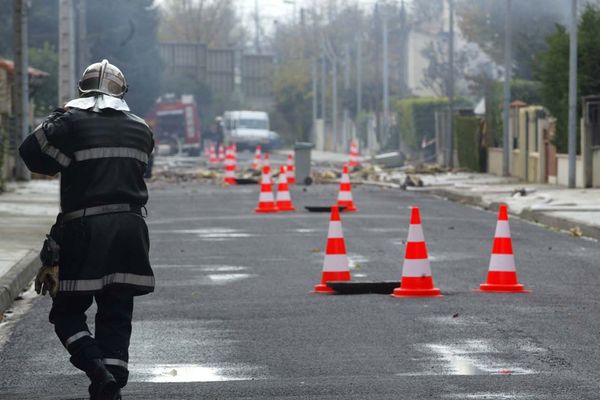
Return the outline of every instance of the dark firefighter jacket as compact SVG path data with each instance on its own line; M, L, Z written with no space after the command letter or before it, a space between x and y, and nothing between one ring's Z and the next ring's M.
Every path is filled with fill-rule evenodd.
M131 113L109 109L94 111L72 109L55 111L20 145L19 152L27 167L33 172L46 175L61 173L60 192L61 209L63 214L95 206L127 203L134 207L144 207L148 198L147 188L143 178L154 143L151 131L142 119ZM87 294L100 292L108 286L119 285L134 289L137 295L154 291L154 278L148 257L149 245L148 231L144 219L138 213L126 212L81 217L62 223L57 219L60 250L59 274L60 284L59 295L83 293Z

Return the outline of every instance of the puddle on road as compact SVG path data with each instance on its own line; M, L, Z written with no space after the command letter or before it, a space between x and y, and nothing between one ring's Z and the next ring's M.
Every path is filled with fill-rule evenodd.
M369 262L369 259L364 256L359 254L351 253L352 254L348 254L349 268L350 270L354 270L359 269L367 263Z
M220 367L196 364L159 364L157 365L132 365L130 369L131 373L130 381L137 382L172 383L197 382L213 382L224 381L247 380L254 376L257 368L239 365L235 365Z
M164 283L167 286L211 285L224 285L236 282L256 276L256 275L244 272L250 268L244 266L224 265L202 265L180 264L159 264L152 267L159 269L163 268L168 269L174 269L178 268L199 271L193 277L183 280L170 280Z
M245 238L258 236L237 229L225 228L208 228L204 229L175 230L153 230L152 234L187 234L196 235L200 239L207 241L222 241L240 238Z
M429 256L430 261L434 262L447 261L458 261L472 259L483 258L476 255L464 253L430 253Z
M306 228L298 228L300 229L295 229L294 232L301 233L313 233L318 232L321 230Z
M248 269L248 267L241 266L219 265L206 265L184 264L153 264L152 267L155 268L170 268L197 269L202 271L211 272L234 272L243 271Z
M368 232L379 233L407 233L407 228L395 227L393 228L363 228L364 230Z
M452 344L425 344L417 345L417 348L424 353L433 355L430 357L416 360L426 366L425 372L419 373L402 373L398 375L406 376L437 375L460 375L464 376L483 375L524 375L537 373L534 371L520 366L512 362L505 362L500 351L492 346L490 342L486 340L471 340Z
M444 395L443 398L456 399L476 399L499 400L504 400L533 399L534 397L533 395L506 393L498 393L483 392L479 393L475 393L471 394L465 393L458 394Z
M249 274L244 274L241 273L237 274L211 274L206 277L211 280L213 284L223 285L250 278L253 275Z

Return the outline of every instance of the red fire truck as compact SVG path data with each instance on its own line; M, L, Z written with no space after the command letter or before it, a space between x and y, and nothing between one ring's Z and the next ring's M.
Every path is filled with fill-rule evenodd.
M200 120L196 104L192 95L183 95L179 98L172 94L167 94L158 98L154 106L148 115L146 120L154 133L158 152L170 154L180 154L185 153L195 156L200 154L201 146L201 131Z

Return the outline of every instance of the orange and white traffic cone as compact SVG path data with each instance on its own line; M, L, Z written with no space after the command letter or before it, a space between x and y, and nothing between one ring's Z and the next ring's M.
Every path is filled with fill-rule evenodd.
M256 147L255 154L253 162L251 166L252 169L257 170L260 168L261 160L261 145L257 145Z
M232 151L232 155L234 163L234 172L237 168L237 159L238 161L237 154L237 144L235 143L234 142L231 146Z
M349 167L355 167L359 165L359 154L358 143L354 141L352 141L350 145L350 153L349 164L348 162Z
M327 282L332 281L350 281L351 277L349 267L349 261L347 256L345 243L339 211L337 206L332 206L324 261L323 265L322 278L320 284L315 285L313 292L327 294L334 293L334 290L327 286Z
M486 283L480 285L479 291L488 292L529 292L522 285L518 283L515 260L512 246L512 242L509 224L507 205L501 205L499 211L492 251Z
M296 210L292 202L288 186L286 170L286 166L281 166L280 169L276 198L276 206L279 211L294 211Z
M411 213L411 217L406 248L401 281L401 286L393 291L392 297L441 297L440 290L434 287L429 260L418 207L413 207Z
M209 152L209 164L217 164L218 162L215 146L213 143L210 147Z
M270 167L264 166L263 168L258 206L254 211L264 213L277 212L278 210L275 203L272 189L272 185L270 171Z
M295 184L296 179L295 178L295 168L294 157L292 153L291 152L288 156L287 165L287 180L288 184Z
M337 201L336 205L339 207L345 207L344 211L353 212L358 211L354 204L351 189L351 185L349 177L348 166L344 164Z
M270 160L269 153L265 152L263 156L263 166L266 166L270 168ZM269 170L270 172L270 169Z
M228 148L226 151L226 155L224 167L225 167L224 182L226 184L233 185L238 184L235 175L235 160L233 152L233 148Z
M225 149L223 144L220 144L218 150L218 162L223 163L225 160Z

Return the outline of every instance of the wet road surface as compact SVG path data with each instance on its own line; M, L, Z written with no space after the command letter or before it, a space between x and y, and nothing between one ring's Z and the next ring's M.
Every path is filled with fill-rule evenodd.
M342 215L347 248L353 263L352 276L358 280L391 280L400 278L403 252L408 229L410 205L419 205L431 260L434 282L446 297L431 299L398 299L383 295L333 296L309 294L320 279L329 215L301 212L261 216L252 212L259 196L257 186L223 187L190 183L182 186L156 183L152 187L148 221L152 244L151 254L158 285L154 294L137 298L131 347L130 380L123 399L527 399L597 399L600 361L596 337L600 334L598 315L598 244L514 219L511 223L519 279L532 293L514 295L473 293L485 279L497 215L414 192L402 192L362 186L353 190L359 213ZM46 320L50 301L27 294L0 329L0 399L82 399L87 387L86 379L68 363L67 356ZM335 184L291 189L296 207L331 204L338 190Z

